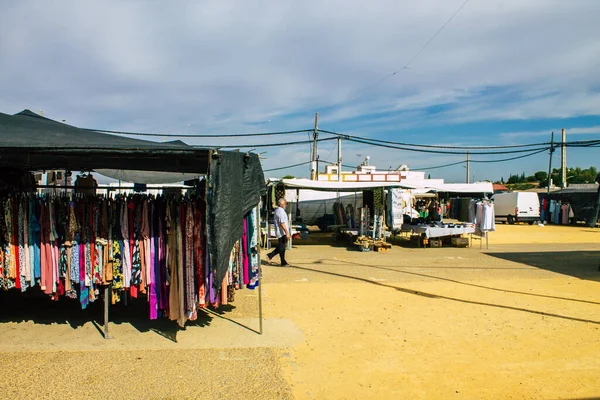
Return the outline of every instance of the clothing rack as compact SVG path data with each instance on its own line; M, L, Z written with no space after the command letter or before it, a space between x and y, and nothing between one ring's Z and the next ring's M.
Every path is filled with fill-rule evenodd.
M109 307L109 299L112 299L111 290L113 286L113 282L107 280L106 284L98 283L95 284L98 289L102 286L104 286L104 325L102 333L105 340L113 338L109 334ZM260 259L260 246L257 242L256 250L258 259L256 276L258 286L259 330L257 333L261 335L263 334L263 318L262 295L262 271ZM260 212L256 212L255 224L254 228L256 232L260 232ZM31 192L33 193L23 193L23 197L39 196L37 193ZM127 300L128 292L124 292L124 302L127 306ZM58 186L48 185L39 185L54 188L59 188ZM58 193L55 195L50 195L56 198L61 197ZM109 189L114 189L118 190L120 188L109 187ZM93 195L91 196L101 197L97 195ZM11 197L10 193L7 197ZM68 275L65 279L69 279Z
M71 189L75 190L82 189L81 187L77 187L73 185L35 185L35 189L62 189L66 190ZM98 189L112 191L122 190L129 189L133 190L135 188L130 186L126 187L104 186L98 186L91 188L84 188L87 189L93 189L91 190ZM171 186L149 187L153 190L178 189L188 189L193 188L196 186L183 185L181 186Z

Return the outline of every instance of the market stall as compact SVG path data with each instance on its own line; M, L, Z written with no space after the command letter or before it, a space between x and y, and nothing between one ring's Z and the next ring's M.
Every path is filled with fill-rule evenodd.
M255 210L264 191L264 178L258 157L253 153L226 152L192 147L181 143L158 143L105 134L62 124L26 110L16 115L0 114L0 182L2 264L1 288L25 291L31 287L38 287L53 300L63 296L79 299L83 309L89 301L105 300L105 333L108 337L108 305L122 298L144 296L148 299L150 319L166 317L183 326L187 320L194 319L199 308L227 303L236 288L257 286L260 275L257 240L258 218ZM206 176L204 183L196 180L194 189L184 196L156 196L140 195L109 197L96 195L94 187L73 186L71 193L39 194L31 178L31 171L59 170L64 171L95 171L99 169L130 172L136 176L136 183L154 182L161 173L175 174L186 179Z
M385 239L390 236L390 231L385 229L387 220L385 211L384 190L393 188L416 189L417 186L400 181L382 181L378 182L370 181L357 182L319 181L304 179L282 179L285 188L293 189L306 189L325 192L350 193L362 192L363 196L363 205L359 207L348 207L339 200L333 204L334 224L336 233L341 237L345 237L348 243L363 251L378 250L383 251L392 246ZM376 206L368 206L364 204L369 201L365 197L370 197Z
M395 223L396 219L401 218L406 221L395 232L406 233L423 247L440 247L444 244L460 247L468 247L472 241L473 237L485 239L487 244L489 231L493 230L489 215L493 215L493 207L486 198L487 194L492 193L492 183L483 182L471 184L440 184L424 189L410 190L392 189L390 198L391 210L402 210L390 213L394 226L401 225ZM481 213L475 211L480 209Z

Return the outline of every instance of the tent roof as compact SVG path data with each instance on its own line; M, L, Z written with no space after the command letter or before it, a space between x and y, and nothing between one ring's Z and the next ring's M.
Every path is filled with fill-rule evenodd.
M181 142L160 143L101 133L64 124L38 115L28 110L12 115L0 113L0 168L12 168L34 170L57 169L69 169L73 170L106 168L107 169L127 169L151 171L206 173L208 169L210 150L188 146Z
M477 182L479 183L465 184L456 184L448 183L436 185L433 189L438 192L457 193L492 193L494 192L492 183L488 182Z
M311 189L312 190L340 192L352 192L372 189L377 188L402 188L413 189L418 187L413 185L401 182L348 182L326 181L321 181L306 179L283 179L282 181L287 188Z

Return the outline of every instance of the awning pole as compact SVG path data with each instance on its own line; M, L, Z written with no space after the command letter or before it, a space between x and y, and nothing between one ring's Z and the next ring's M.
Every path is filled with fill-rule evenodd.
M262 335L263 333L263 318L262 295L262 265L261 250L261 246L258 246L258 287L259 309L259 334ZM260 214L261 204L259 200L258 212L257 215L257 219L256 219L258 227L257 232L260 232L259 228L261 224L260 220L261 218Z
M108 284L110 285L105 286L104 293L104 339L112 339L112 338L109 334L109 304L110 298L109 300L110 291L112 284Z

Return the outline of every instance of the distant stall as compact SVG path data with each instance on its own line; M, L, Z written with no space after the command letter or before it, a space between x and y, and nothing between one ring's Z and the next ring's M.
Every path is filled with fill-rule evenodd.
M360 207L354 207L351 203L344 206L341 201L333 202L333 223L328 225L325 229L333 229L341 235L348 237L351 242L356 244L363 250L369 250L390 247L385 243L385 239L390 233L385 230L386 220L384 189L400 188L405 189L416 189L418 186L400 181L393 182L387 181L375 182L371 181L359 182L318 181L306 179L285 179L281 181L286 189L306 189L315 191L339 193L362 193L363 203Z
M412 190L404 191L393 189L391 195L391 203L395 198L402 199L402 216L404 220L401 228L397 229L397 224L393 224L397 232L407 233L414 240L418 240L421 246L440 247L444 244L462 247L468 246L469 242L462 236L469 235L472 239L474 235L485 238L487 245L488 237L488 232L495 229L493 221L493 206L488 199L488 195L493 194L493 185L487 182L468 184L438 184L423 190ZM397 213L392 215L394 220L399 217Z

